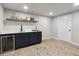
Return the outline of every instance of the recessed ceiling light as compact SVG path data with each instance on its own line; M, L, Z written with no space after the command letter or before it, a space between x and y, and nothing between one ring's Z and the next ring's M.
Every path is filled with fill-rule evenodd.
M24 6L24 9L28 9L28 6Z
M49 15L53 15L52 11L51 13L50 11Z
M78 6L79 4L79 3L74 3L74 6Z

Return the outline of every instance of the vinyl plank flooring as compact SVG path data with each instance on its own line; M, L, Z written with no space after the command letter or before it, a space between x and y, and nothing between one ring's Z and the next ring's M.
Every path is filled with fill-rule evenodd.
M9 52L1 54L0 55L1 56L79 56L79 46L74 45L64 41L52 39L46 39L48 40L43 40L42 43L34 45L27 47L18 49L14 51Z

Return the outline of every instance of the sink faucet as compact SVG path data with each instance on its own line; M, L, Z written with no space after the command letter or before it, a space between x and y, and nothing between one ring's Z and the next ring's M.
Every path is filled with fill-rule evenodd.
M23 30L23 26L21 25L20 31L22 32Z

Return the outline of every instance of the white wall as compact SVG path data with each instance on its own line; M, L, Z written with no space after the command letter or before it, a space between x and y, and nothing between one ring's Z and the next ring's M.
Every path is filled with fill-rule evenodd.
M0 33L4 32L3 31L3 26L4 14L4 10L1 4L0 5Z
M72 31L72 41L76 43L79 43L79 12L75 12L74 14L73 12L73 18L72 27L73 25L72 29L73 33Z
M44 39L46 39L51 37L51 18L46 17L42 16L37 16L24 13L13 11L9 10L5 10L5 18L9 17L10 14L11 16L12 12L16 12L18 14L22 16L27 15L28 16L29 15L34 17L36 21L37 19L38 22L37 23L33 23L23 22L9 21L5 21L4 24L4 32L19 32L20 30L20 25L23 25L24 31L31 31L36 25L41 32L42 30L43 38ZM5 19L5 20L6 20L7 19Z
M70 42L71 40L71 31L67 31L70 30L71 30L72 24L71 25L72 19L72 14L67 14L69 15L64 15L56 17L52 19L52 36L56 37L62 40Z
M74 12L70 14L60 16L53 18L52 19L52 36L53 36L60 39L71 42L78 44L77 43L79 44L79 10L78 12ZM65 22L67 25L67 27L70 21L71 23L71 38L70 39L72 40L67 39L69 40L66 39L67 37L66 33L68 32L63 32L65 25L64 27ZM67 17L67 19L64 19L64 17ZM68 27L68 28L69 28L70 27ZM65 29L65 31L66 31L66 30ZM64 36L64 34L65 34L65 35ZM70 35L69 34L69 36L70 36Z
M52 30L52 36L54 37L58 37L58 22L57 24L58 18L56 18L58 17L52 19L52 28L51 26Z

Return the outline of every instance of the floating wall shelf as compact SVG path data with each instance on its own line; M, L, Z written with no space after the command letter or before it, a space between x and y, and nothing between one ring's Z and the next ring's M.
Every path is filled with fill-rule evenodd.
M32 21L24 20L12 19L6 19L6 21L16 21L27 22L34 22L35 23L39 21L34 21L36 20Z

